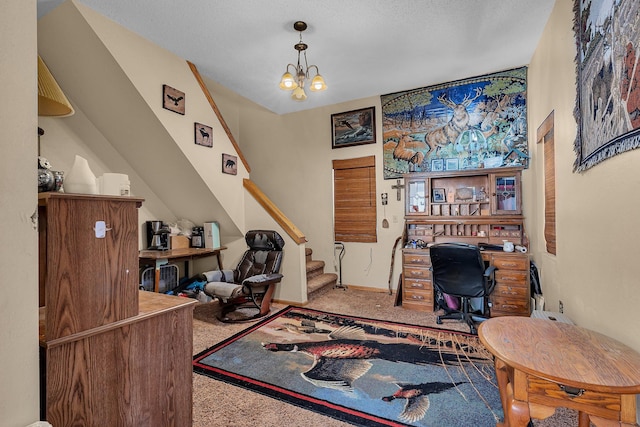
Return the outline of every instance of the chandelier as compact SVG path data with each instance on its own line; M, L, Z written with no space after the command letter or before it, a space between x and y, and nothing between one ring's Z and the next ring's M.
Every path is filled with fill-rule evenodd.
M300 41L294 45L294 49L298 52L297 61L297 65L292 64L288 64L285 72L282 76L279 87L284 90L293 91L291 98L296 101L304 101L307 97L304 89L305 81L310 79L310 69L315 68L315 76L311 79L310 88L311 91L324 91L327 87L323 78L319 73L318 67L314 65L309 66L307 62L306 51L309 46L302 41L302 32L307 29L307 24L302 21L297 21L293 24L293 28L300 33ZM301 64L301 55L304 55L304 65Z

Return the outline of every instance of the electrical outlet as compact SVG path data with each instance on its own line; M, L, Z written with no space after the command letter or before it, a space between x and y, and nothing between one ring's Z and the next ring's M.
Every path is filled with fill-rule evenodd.
M559 304L559 313L563 313L563 303L560 299Z

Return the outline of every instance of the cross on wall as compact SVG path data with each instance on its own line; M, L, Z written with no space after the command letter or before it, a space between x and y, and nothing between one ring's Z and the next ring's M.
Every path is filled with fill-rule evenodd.
M403 190L405 186L406 185L401 184L402 180L398 179L396 185L392 185L391 188L397 190L397 200L400 201L401 201L402 188Z

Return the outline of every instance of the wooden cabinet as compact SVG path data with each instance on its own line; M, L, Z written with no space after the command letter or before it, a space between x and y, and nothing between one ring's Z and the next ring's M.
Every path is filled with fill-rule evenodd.
M81 425L129 426L140 425L169 426L192 425L192 315L194 300L138 291L138 225L137 210L143 200L135 198L54 193L39 193L40 286L41 412L42 417L57 427Z
M524 228L524 218L522 214L521 167L507 167L503 168L405 174L405 234L403 254L403 305L407 308L430 311L434 310L434 295L429 269L425 266L429 263L428 244L444 242L462 242L476 245L482 243L502 246L505 240L524 247L528 245ZM484 256L486 262L498 266L496 291L491 299L493 315L530 315L529 267L529 256L524 252L507 253L487 250Z

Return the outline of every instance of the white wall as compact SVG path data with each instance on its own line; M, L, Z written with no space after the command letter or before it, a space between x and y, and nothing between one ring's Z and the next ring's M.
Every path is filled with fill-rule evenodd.
M38 254L37 233L31 218L37 208L36 164L37 148L37 59L36 28L36 1L4 0L0 5L0 74L5 82L3 93L6 102L0 103L0 232L3 241L0 247L0 269L2 276L0 283L0 364L0 424L4 427L25 426L39 419L38 308Z
M402 233L404 210L404 193L401 201L397 201L396 190L391 188L397 180L383 180L382 175L382 137L380 97L373 97L340 104L279 116L245 101L240 109L241 147L252 167L252 178L290 218L308 239L307 247L313 249L313 258L325 261L327 272L337 272L338 268L334 263L332 160L355 158L374 155L376 159L376 184L378 215L378 242L374 244L364 243L346 243L342 267L343 284L375 288L386 290L389 282L390 262L394 242ZM362 108L376 106L377 143L336 149L331 149L331 114ZM393 288L397 286L401 257L398 250L392 281ZM381 204L380 193L388 193L389 204L384 209ZM381 227L385 211L390 224L388 230ZM308 96L322 96L322 93L313 93ZM281 96L289 96L283 91Z
M578 324L615 338L640 351L640 336L635 328L640 321L640 264L637 260L640 231L636 213L640 205L640 149L618 155L582 173L571 172L575 157L573 148L577 127L573 115L575 100L575 41L572 29L572 0L558 0L531 63L529 71L529 112L530 146L534 156L532 169L525 178L525 214L529 219L533 255L541 271L543 289L549 310L558 310L558 301L562 299L565 313ZM557 256L546 254L543 233L544 199L543 147L535 144L535 130L553 109L555 113L555 142L557 233Z

